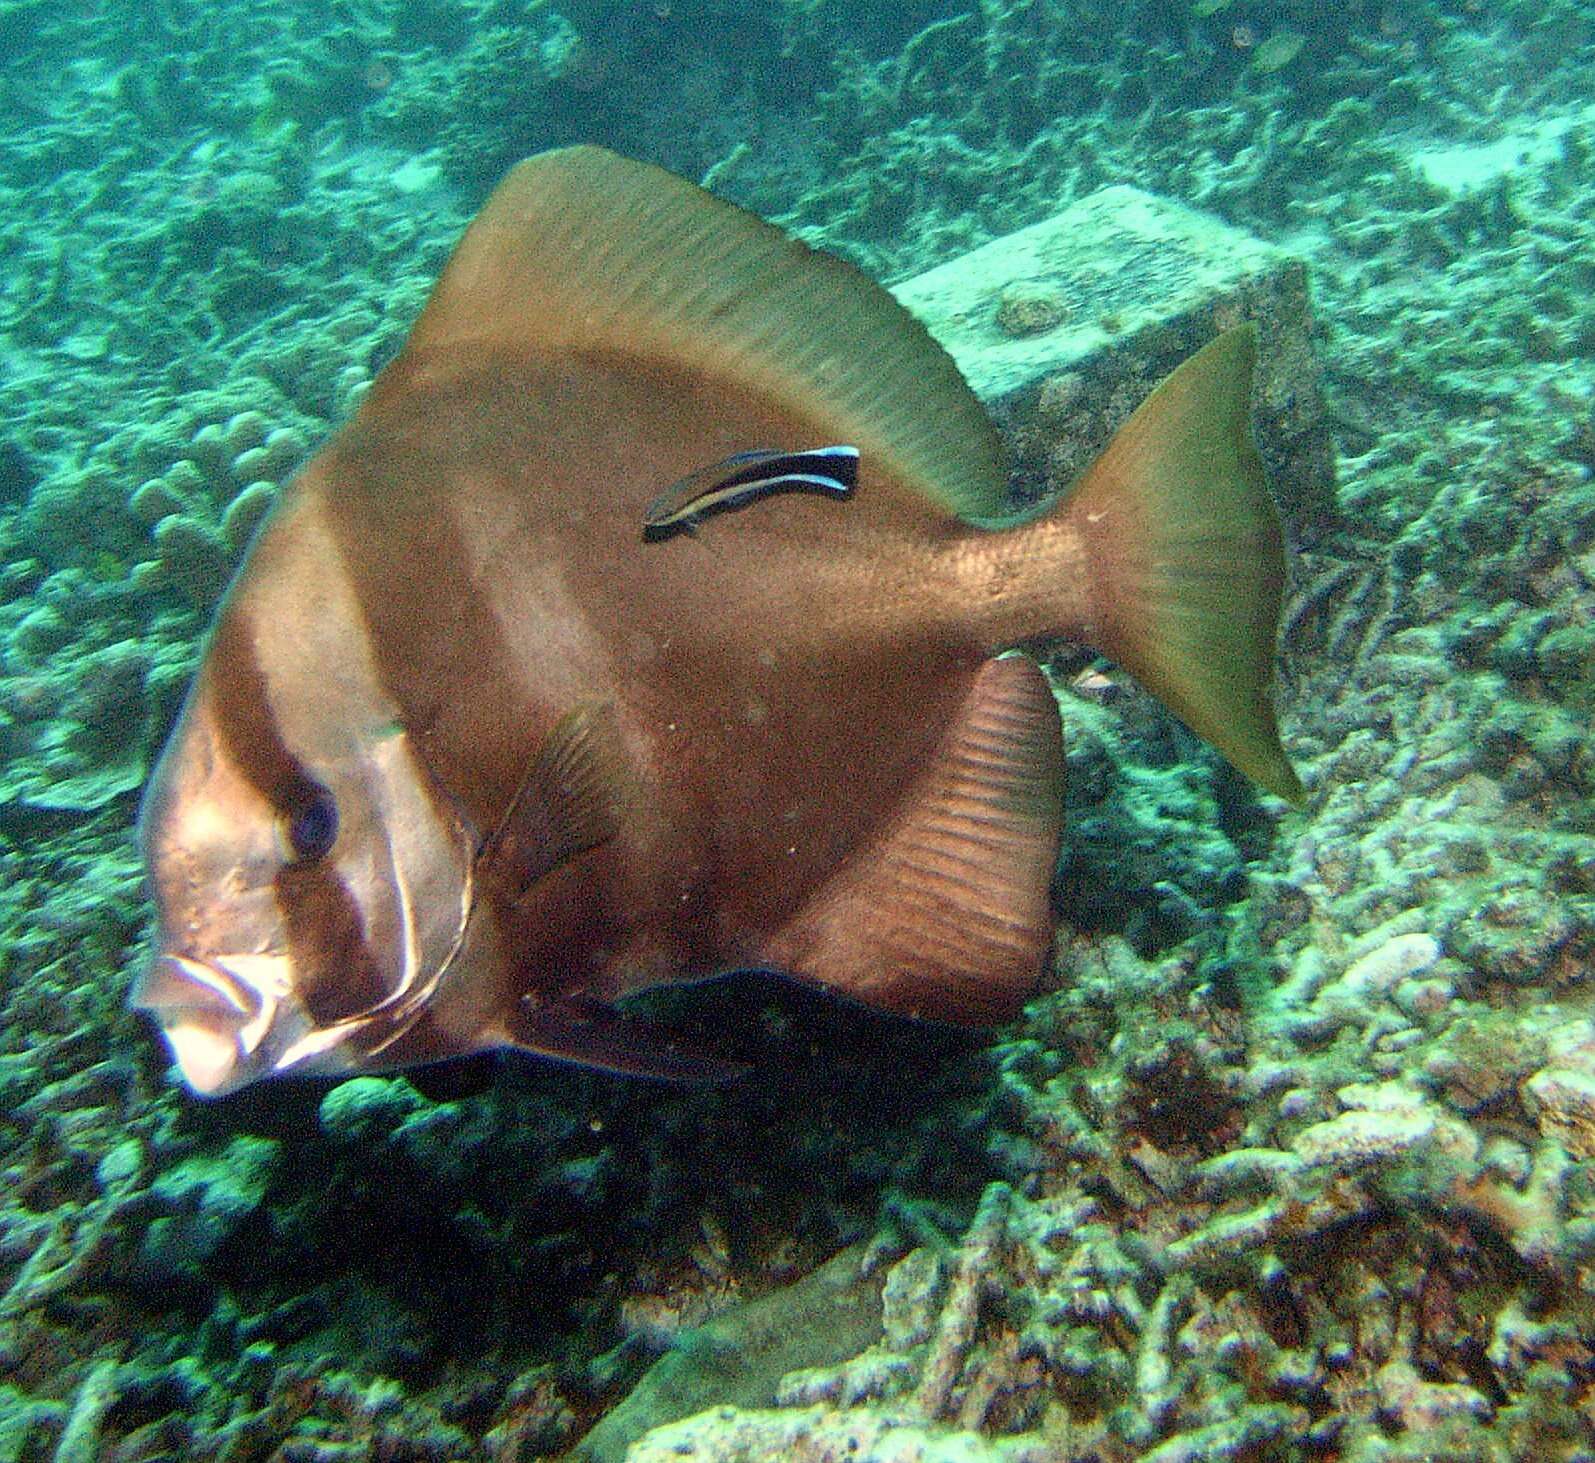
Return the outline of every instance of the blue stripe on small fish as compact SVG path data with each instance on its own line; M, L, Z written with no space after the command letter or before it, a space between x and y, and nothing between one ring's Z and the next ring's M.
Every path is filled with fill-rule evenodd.
M772 450L744 451L689 474L656 496L644 514L644 539L654 540L691 530L699 521L713 513L741 508L764 496L785 491L810 491L846 499L856 486L859 455L858 448L840 445L794 453Z

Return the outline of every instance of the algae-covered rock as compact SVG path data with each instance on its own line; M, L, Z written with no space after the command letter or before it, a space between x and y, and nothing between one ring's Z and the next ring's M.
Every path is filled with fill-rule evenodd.
M1434 1118L1414 1108L1404 1110L1347 1112L1329 1121L1307 1127L1293 1139L1293 1150L1310 1165L1346 1172L1404 1157L1434 1139L1436 1127Z
M150 692L151 657L144 643L127 639L73 657L54 657L45 664L42 649L49 639L49 608L22 621L12 641L42 663L23 677L0 680L0 716L4 716L12 744L0 778L0 804L13 803L44 810L86 813L139 788L148 769L154 732Z
M204 1267L258 1210L279 1162L279 1145L266 1139L241 1136L231 1140L218 1154L190 1157L156 1175L149 1193L158 1213L144 1233L136 1262L141 1282L151 1285L198 1278Z
M896 295L950 351L973 388L1007 421L1023 452L1045 457L1050 443L1067 436L1070 457L1051 486L1065 488L1160 377L1217 331L1249 318L1260 322L1255 399L1259 442L1290 531L1306 541L1322 537L1336 519L1335 477L1316 364L1309 345L1312 323L1300 263L1281 250L1220 221L1136 189L1116 185L1084 198L1054 216L992 241L893 287ZM1059 378L1091 383L1067 417L1058 403Z
M185 495L172 475L148 479L136 489L129 499L130 512L150 527L166 516L184 511L192 506L192 500Z
M1561 1142L1574 1157L1581 1160L1595 1158L1595 1071L1588 1067L1552 1066L1541 1069L1523 1082L1522 1091L1526 1106L1544 1134Z
M856 1246L842 1252L797 1283L736 1307L676 1339L670 1350L648 1370L626 1398L568 1455L581 1463L619 1463L623 1456L632 1461L650 1445L636 1442L646 1433L705 1408L757 1408L774 1400L778 1381L788 1372L832 1363L856 1354L878 1336L881 1324L880 1277L864 1269L865 1247Z
M251 481L228 504L222 516L221 525L222 534L230 548L237 554L242 554L256 530L276 501L277 489L275 483L264 481Z
M414 1115L428 1110L429 1104L406 1080L396 1077L369 1076L352 1078L333 1087L321 1101L319 1113L321 1127L331 1140L341 1144L368 1144L389 1136Z
M174 513L158 521L150 532L164 579L197 605L208 607L216 602L231 570L232 551L224 538L206 523L189 513Z
M626 1455L626 1463L759 1463L778 1458L795 1463L831 1463L840 1458L863 1463L1056 1463L1052 1444L1024 1438L992 1438L973 1431L929 1425L915 1415L887 1410L862 1414L819 1407L761 1412L725 1406L659 1429L640 1440Z

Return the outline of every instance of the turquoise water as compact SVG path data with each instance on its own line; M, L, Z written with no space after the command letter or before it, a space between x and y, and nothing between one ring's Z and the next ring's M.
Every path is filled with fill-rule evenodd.
M577 1448L647 1458L919 1457L1519 1460L1592 1457L1595 1049L1588 984L1595 941L1594 747L1595 461L1595 14L1587 4L1146 4L564 3L0 8L0 239L0 1270L0 1459L531 1459ZM680 1089L507 1057L415 1085L400 1075L267 1082L212 1102L185 1092L153 1027L124 1005L152 938L133 820L226 583L270 504L398 350L457 237L516 159L581 141L661 164L858 265L923 313L1004 428L1021 502L1068 485L1160 376L1225 323L1260 323L1254 424L1289 546L1277 689L1284 742L1309 791L1300 811L1260 794L1088 649L1047 647L1068 745L1067 819L1053 896L1061 933L1023 1019L987 1034L908 1025L762 977L674 995L652 1012L750 1059L742 1082Z

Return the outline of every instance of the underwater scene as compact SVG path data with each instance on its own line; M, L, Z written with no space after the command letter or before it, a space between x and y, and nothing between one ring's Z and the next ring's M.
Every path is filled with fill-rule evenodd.
M1510 1463L1595 1457L1595 5L1537 0L0 0L0 1461L901 1463Z

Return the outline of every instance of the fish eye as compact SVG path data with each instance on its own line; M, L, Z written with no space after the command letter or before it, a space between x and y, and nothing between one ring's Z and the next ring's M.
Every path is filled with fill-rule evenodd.
M286 814L286 829L288 842L295 858L306 861L317 860L329 852L336 840L338 828L338 811L336 802L331 792L318 784L311 784L301 791Z

